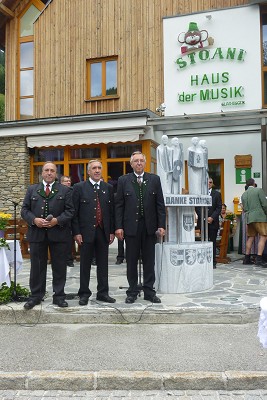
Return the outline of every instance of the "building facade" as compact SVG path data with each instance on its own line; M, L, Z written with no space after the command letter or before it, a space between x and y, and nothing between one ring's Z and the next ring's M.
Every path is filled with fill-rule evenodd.
M39 181L42 162L49 159L57 164L59 174L71 175L73 183L86 179L86 164L90 158L100 158L103 163L103 178L116 186L116 178L130 170L129 157L134 150L142 150L147 156L147 171L156 172L156 148L165 133L170 138L177 136L183 145L185 158L183 187L187 189L186 152L194 136L206 140L209 151L209 170L229 209L234 209L233 199L241 196L247 176L254 176L259 186L267 189L266 159L267 73L267 13L264 2L243 0L211 0L190 2L177 0L3 0L0 5L0 45L6 52L6 122L0 124L0 169L2 173L2 190L0 194L0 209L11 211L12 205L7 202L8 198L21 202L28 184Z

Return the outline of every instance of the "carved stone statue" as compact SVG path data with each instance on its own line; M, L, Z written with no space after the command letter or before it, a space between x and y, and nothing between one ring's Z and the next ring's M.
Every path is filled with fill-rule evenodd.
M207 188L206 184L208 165L208 156L207 149L205 141L200 145L198 137L193 137L191 141L192 142L192 146L188 148L188 176L189 190L189 194L196 194L198 195L203 194L207 194Z
M160 176L163 193L169 194L171 193L172 185L172 154L173 150L172 148L168 146L168 137L167 135L163 135L161 140L161 144L157 147L157 174Z
M171 139L172 149L172 188L171 193L174 194L181 194L182 192L182 183L183 163L184 159L183 154L183 147L178 138L176 137L175 137Z
M202 185L201 194L206 195L208 195L208 180L209 176L208 169L208 150L206 142L206 140L200 140L199 143L201 150L202 148L204 159L204 166L202 170Z

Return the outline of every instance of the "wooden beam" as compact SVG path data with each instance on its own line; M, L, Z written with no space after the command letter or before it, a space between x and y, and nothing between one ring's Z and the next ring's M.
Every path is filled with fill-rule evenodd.
M14 18L15 13L3 4L3 0L0 0L0 13L5 15L6 16L10 18Z

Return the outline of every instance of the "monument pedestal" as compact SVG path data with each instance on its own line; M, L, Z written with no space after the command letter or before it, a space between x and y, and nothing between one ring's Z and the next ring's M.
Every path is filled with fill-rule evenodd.
M167 242L162 244L157 243L156 246L155 271L156 276L155 289L162 293L183 293L203 291L209 289L213 286L213 265L212 242L201 242L185 243L179 244Z
M207 212L212 200L210 195L182 195L164 194L164 199L167 210L167 232L166 237L167 241L162 244L156 244L155 265L156 283L156 289L163 293L182 293L202 291L209 289L213 286L213 247L211 242L208 242L207 234L208 230L207 221ZM195 207L200 207L202 216L201 221L201 241L195 241ZM204 218L206 222L206 227L204 227ZM203 217L206 213L206 218Z

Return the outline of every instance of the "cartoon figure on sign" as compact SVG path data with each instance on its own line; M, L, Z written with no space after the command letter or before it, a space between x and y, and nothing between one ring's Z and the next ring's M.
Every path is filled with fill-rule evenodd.
M208 46L209 44L213 44L213 39L209 38L209 34L206 30L202 30L200 31L198 27L196 22L190 22L188 31L180 33L178 37L178 42L182 44L181 49L181 53L184 54L193 51L197 49L201 49L204 47ZM205 43L203 42L208 41Z

